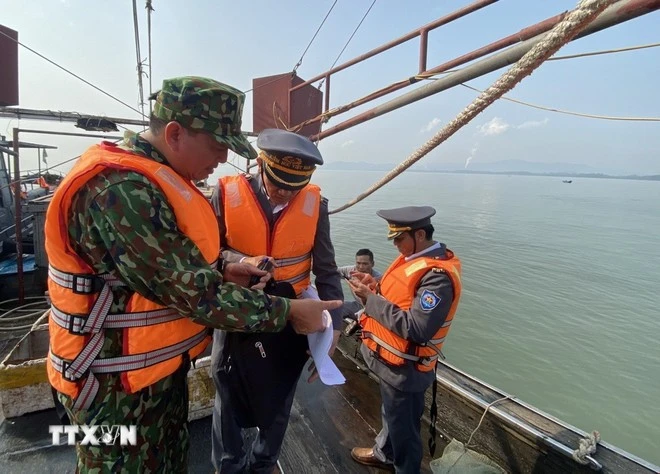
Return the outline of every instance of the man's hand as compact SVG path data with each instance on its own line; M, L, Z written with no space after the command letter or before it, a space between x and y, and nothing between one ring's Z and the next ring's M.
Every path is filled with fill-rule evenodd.
M275 267L277 266L274 258L270 256L262 255L259 256L249 257L242 258L241 263L244 263L249 264L256 267L265 259L269 260L270 263Z
M310 334L325 329L324 319L323 311L338 308L344 303L340 300L325 301L310 299L292 299L290 302L290 310L288 318L292 325L295 332L299 334Z
M358 274L354 275L352 277L348 282L349 285L354 294L359 298L364 306L369 295L375 293L375 288L376 282L374 278L369 275L363 274L359 274L360 275L365 275L370 278L364 278L362 282L359 280ZM373 289L371 285L369 285L364 283L364 281L371 283L369 279L373 280Z
M242 286L247 287L252 276L255 275L260 277L259 283L251 287L251 289L263 289L268 281L271 277L271 274L265 271L257 269L257 267L247 263L227 263L223 275L224 281L235 283Z
M336 348L341 331L337 330L333 330L333 339L332 344L328 352L329 357L332 357ZM308 383L312 383L319 378L319 375L314 362L313 359L308 369L308 371L312 372L310 376L307 381ZM307 353L311 355L309 351Z
M351 272L351 279L355 278L361 283L367 286L374 291L378 283L376 279L370 274L359 272Z

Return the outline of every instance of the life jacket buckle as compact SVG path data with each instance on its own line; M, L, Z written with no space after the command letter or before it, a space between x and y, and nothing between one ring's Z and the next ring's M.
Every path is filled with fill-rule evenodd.
M67 316L69 317L68 325L67 329L70 334L79 336L84 335L87 331L83 330L85 325L86 319L85 317L70 315ZM78 320L82 320L82 323L78 324L78 329L74 329L74 324Z
M418 363L428 367L429 366L432 364L432 359L427 357L420 357L418 361Z
M89 368L81 375L77 377L69 377L67 374L69 368L72 362L64 361L63 359L62 364L61 374L63 379L69 382L76 383L82 379L87 377L92 369Z
M87 295L100 292L105 284L105 281L101 278L93 275L85 274L71 274L72 280L72 293L77 294Z

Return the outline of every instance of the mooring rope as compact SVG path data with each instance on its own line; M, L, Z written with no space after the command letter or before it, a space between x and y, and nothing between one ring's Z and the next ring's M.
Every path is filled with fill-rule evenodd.
M466 450L471 446L471 442L473 437L479 429L484 419L490 408L499 403L503 401L513 399L512 395L507 395L493 401L486 406L482 415L475 429L471 433L465 445Z
M559 23L538 43L496 81L435 135L405 160L397 166L379 181L355 198L337 209L331 210L330 214L337 213L354 205L367 197L388 183L445 141L473 119L490 105L516 86L523 79L529 75L545 61L578 34L605 9L616 0L582 0L575 9L568 14L564 20Z
M571 111L549 107L534 104L509 97L504 96L500 99L509 101L518 104L537 109L561 114L574 116L594 119L616 121L654 122L660 122L660 117L644 117L622 116L612 116L584 113ZM466 84L461 84L461 86L479 93L482 93L483 91Z
M599 431L592 431L592 433L588 434L586 438L580 439L579 443L579 447L572 453L572 458L577 462L581 464L586 465L591 462L586 457L596 453L597 445L601 438Z

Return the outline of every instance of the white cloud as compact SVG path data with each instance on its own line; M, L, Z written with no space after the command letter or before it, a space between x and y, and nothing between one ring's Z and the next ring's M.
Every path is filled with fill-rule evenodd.
M424 133L430 131L436 127L441 123L440 119L436 117L431 120L427 125L420 130L420 133Z
M505 132L510 128L510 124L507 123L502 119L498 117L494 117L494 118L485 124L480 127L480 131L483 135L488 136L492 136L501 134Z
M349 140L341 144L341 148L347 147L353 144L354 144L354 140Z
M516 128L521 129L526 129L540 127L545 125L549 122L549 118L546 118L540 121L527 121L517 126Z

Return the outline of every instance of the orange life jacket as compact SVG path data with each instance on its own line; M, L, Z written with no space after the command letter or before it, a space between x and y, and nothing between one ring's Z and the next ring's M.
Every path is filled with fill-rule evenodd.
M247 256L269 255L276 260L277 266L274 271L274 280L290 282L298 295L310 285L311 258L319 215L320 201L320 188L309 183L292 199L283 211L272 229L247 178L243 175L223 177L219 180L223 198L223 215L226 228L226 243L230 248Z
M87 150L59 186L48 208L45 226L46 249L49 260L49 293L52 303L49 320L50 346L47 368L50 383L58 391L76 399L74 408L88 408L100 387L94 373L119 373L125 392L133 393L154 383L175 372L181 365L184 352L194 359L204 350L210 341L209 329L170 309L149 300L137 293L133 293L126 305L126 313L118 314L109 311L112 303L111 287L126 285L112 274L98 274L73 249L67 232L72 199L77 191L94 176L108 168L136 172L145 176L163 192L176 217L178 228L198 246L205 260L215 266L220 250L219 233L214 212L208 201L194 186L167 166L124 150L113 144L104 142ZM122 329L122 356L99 359L106 329Z
M438 357L442 356L442 347L457 308L462 288L460 276L461 268L460 260L447 248L447 259L420 257L406 262L403 256L399 256L384 273L380 282L380 294L391 303L406 311L412 307L419 283L423 276L433 269L438 269L446 273L452 282L454 294L449 312L444 323L431 339L424 344L419 344L403 338L386 327L364 312L360 319L363 343L386 363L396 366L401 366L408 360L416 363L415 367L422 372L434 370ZM439 296L433 294L421 295L430 299L429 307L436 303L433 299Z

